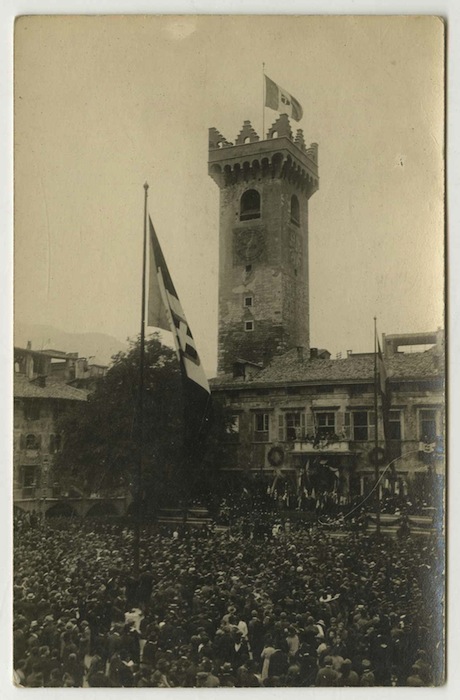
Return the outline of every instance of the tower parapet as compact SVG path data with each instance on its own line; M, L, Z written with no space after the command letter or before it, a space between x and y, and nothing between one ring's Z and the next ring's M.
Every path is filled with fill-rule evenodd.
M307 149L302 130L298 130L294 138L287 115L282 114L267 131L266 139L262 141L249 120L245 121L234 145L230 142L214 127L209 129L209 174L220 187L234 183L241 179L264 177L282 177L295 184L298 189L309 197L317 190L319 185L318 168L318 144L313 143Z
M318 146L314 142L307 148L301 128L294 135L287 115L281 114L267 131L265 140L261 140L250 121L245 121L233 145L215 128L209 129L209 174L220 188L219 298L218 373L231 371L236 358L265 365L274 356L295 347L302 347L309 353L308 236L308 200L318 188Z

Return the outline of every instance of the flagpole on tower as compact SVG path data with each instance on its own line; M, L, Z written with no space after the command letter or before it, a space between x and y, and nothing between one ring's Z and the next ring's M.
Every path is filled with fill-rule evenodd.
M263 61L262 66L262 77L263 87L262 114L262 140L266 139L265 138L265 64Z
M144 423L144 396L145 352L145 326L146 304L146 276L147 254L147 229L148 207L147 205L149 184L145 181L144 188L144 221L143 244L142 279L141 312L140 349L139 375L138 394L138 424L137 428L138 444L138 455L134 494L135 519L134 538L134 559L133 563L134 577L137 578L139 574L140 554L140 534L142 515L142 483L143 461Z

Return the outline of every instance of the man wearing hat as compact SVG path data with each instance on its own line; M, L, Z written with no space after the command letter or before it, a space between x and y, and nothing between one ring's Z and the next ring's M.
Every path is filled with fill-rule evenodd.
M338 685L339 673L333 669L331 656L328 655L324 657L323 666L319 670L316 676L315 683L315 687L337 687Z
M364 659L361 663L362 669L363 669L360 680L360 687L375 687L375 677L371 667L371 663L368 659Z
M229 662L225 662L220 668L219 677L221 687L236 687L236 680L234 676L232 666Z

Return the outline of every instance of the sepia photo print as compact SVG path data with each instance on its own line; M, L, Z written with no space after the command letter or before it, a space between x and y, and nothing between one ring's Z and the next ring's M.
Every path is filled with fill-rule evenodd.
M30 15L16 18L14 37L14 233L13 666L10 673L17 688L184 688L431 687L445 684L445 555L444 84L444 22L435 16Z

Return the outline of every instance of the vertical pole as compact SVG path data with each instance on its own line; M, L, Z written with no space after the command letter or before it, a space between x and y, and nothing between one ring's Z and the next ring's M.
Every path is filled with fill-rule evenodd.
M133 564L134 576L137 580L139 574L140 554L140 533L142 517L142 483L143 461L144 421L144 376L145 354L145 323L146 301L146 270L147 248L147 208L148 192L149 186L147 182L144 185L144 222L143 245L142 280L141 319L140 344L139 380L138 391L138 454L137 469L135 487L135 501L134 505L136 510L135 515L134 546L134 560Z
M263 87L262 94L263 92L262 109L262 139L260 140L265 140L265 64L263 61L262 66L262 77Z
M376 317L374 317L374 417L375 424L374 428L375 432L375 472L376 494L376 531L377 535L380 535L380 491L379 476L380 478L378 459L378 448L379 444L378 435L378 417L377 413L378 407L378 401L377 397L378 393L378 379L377 356L377 332Z

